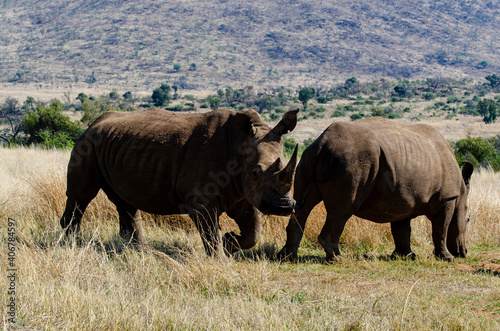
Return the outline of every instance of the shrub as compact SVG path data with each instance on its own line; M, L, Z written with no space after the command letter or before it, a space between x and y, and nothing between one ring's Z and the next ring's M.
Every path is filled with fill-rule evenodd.
M493 123L494 123L500 112L500 107L498 103L493 100L488 99L484 99L480 101L479 102L477 106L477 112L481 115L483 116L483 120L486 124Z
M53 137L59 137L60 140L68 139L74 141L80 136L83 130L80 127L77 122L71 122L70 118L62 114L62 105L60 101L56 100L47 107L41 105L37 106L36 111L28 113L24 118L22 126L24 131L28 136L28 143L42 143L48 139L56 139ZM52 138L48 136L47 132L52 133Z
M428 101L436 99L435 98L435 94L428 92L429 93L425 93L422 95L423 99Z
M468 137L465 139L460 140L454 145L456 159L460 163L465 160L469 161L476 167L481 166L485 167L486 166L491 165L495 171L500 171L500 153L495 147L493 143L486 139L481 137Z
M162 83L160 87L154 90L151 98L153 102L156 107L161 107L168 103L172 98L170 95L171 89L170 85L168 84Z

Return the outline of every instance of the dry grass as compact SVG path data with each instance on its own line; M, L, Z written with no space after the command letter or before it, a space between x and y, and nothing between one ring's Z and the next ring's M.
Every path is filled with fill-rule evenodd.
M48 329L124 330L151 329L265 329L426 330L433 329L456 330L492 330L500 328L500 280L499 276L500 200L498 187L500 175L485 170L474 174L470 202L473 220L468 237L470 256L455 263L436 261L432 256L429 222L423 218L413 221L413 245L418 257L416 261L387 261L383 257L392 251L392 243L389 227L354 218L349 221L342 239L342 249L346 258L341 262L329 265L321 263L324 253L316 246L316 239L325 217L325 210L319 205L310 217L299 253L303 256L301 263L296 264L272 262L269 258L284 244L286 218L266 217L263 236L257 249L223 260L207 259L197 233L186 219L145 215L148 247L140 250L125 246L117 236L118 224L114 208L102 194L98 196L85 214L81 240L62 240L58 222L64 206L65 170L69 152L28 149L0 149L0 238L2 249L6 249L6 224L8 216L16 219L17 250L15 264L18 269L17 290L17 316L19 325ZM234 228L234 221L223 218L224 231ZM0 297L3 306L7 299L7 290L1 290ZM0 260L1 269L6 271L8 261L5 257ZM6 289L7 279L2 275L0 283ZM174 228L163 223L175 223Z

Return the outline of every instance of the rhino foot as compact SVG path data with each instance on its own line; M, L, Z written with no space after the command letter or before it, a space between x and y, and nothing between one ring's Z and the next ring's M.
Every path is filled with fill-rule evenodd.
M397 252L396 250L391 254L390 258L393 260L398 259L402 258L400 259L409 260L407 259L414 261L416 258L416 254L413 252L405 253Z
M434 254L437 259L444 260L449 262L453 262L455 258L454 257L453 255L448 252L439 252L439 253L435 251Z
M297 251L292 251L287 249L286 247L287 246L283 247L277 255L276 258L279 261L286 261L295 262L298 260L298 256Z

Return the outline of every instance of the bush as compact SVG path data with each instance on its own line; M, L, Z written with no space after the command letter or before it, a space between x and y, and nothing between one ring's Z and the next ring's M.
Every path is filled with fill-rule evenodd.
M456 160L460 163L466 160L471 162L476 167L480 166L484 167L490 165L496 171L500 171L500 154L493 143L486 139L481 137L468 137L465 139L460 140L454 145Z
M477 106L477 112L481 115L483 116L483 120L486 124L493 123L494 123L500 112L500 107L498 103L493 100L488 99L484 99L480 101L479 102Z
M28 136L28 143L45 143L49 140L57 139L63 141L69 140L74 141L80 136L83 131L76 121L72 123L69 117L62 114L62 105L60 101L56 100L47 107L41 105L37 106L36 111L28 113L24 118L22 125L24 131Z
M167 104L172 98L170 94L171 90L171 88L169 84L162 83L160 87L154 90L151 98L153 102L156 107L161 107Z
M429 93L424 93L422 97L423 97L423 99L428 101L436 99L435 98L435 94L428 92Z

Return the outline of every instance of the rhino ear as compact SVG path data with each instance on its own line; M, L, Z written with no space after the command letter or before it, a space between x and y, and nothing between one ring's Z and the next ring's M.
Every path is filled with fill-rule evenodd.
M465 183L468 187L470 184L470 179L474 169L472 163L471 163L467 161L463 161L462 164L462 176Z
M300 109L295 109L297 110L293 110L286 112L281 120L281 121L271 130L275 132L280 136L287 133L292 131L295 127L297 123L297 114L299 110Z
M245 112L241 111L236 114L237 116L237 125L238 129L246 135L253 136L256 134L257 130L254 125L253 125L251 116Z

